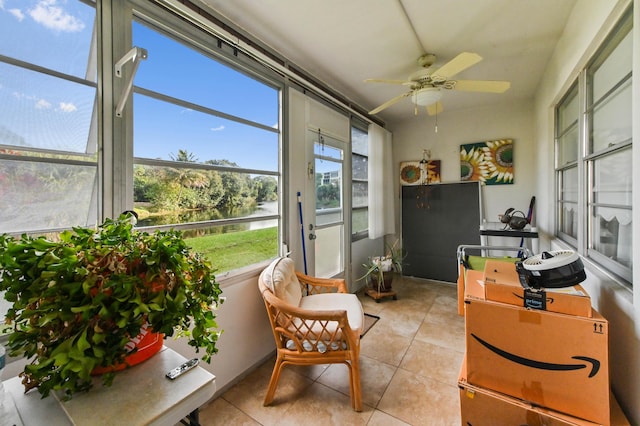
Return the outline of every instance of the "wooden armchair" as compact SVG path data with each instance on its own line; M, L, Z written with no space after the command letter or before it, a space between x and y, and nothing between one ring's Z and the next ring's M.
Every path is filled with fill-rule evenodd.
M364 316L361 304L356 295L348 293L344 280L314 278L295 271L293 260L288 258L277 258L259 276L259 288L265 303L277 347L277 357L264 402L265 407L273 401L279 378L283 367L288 364L305 365L343 363L349 367L351 404L355 411L362 411L359 361L360 337L364 322Z

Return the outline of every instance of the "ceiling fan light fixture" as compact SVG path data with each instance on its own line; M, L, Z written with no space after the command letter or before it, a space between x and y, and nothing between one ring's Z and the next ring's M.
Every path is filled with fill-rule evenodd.
M413 103L419 106L426 106L431 105L439 101L442 97L442 93L440 89L436 87L429 87L418 90L412 94L412 99Z

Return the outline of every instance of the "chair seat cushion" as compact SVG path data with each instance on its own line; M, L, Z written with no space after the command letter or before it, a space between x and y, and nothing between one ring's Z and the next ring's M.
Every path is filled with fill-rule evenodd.
M364 314L361 303L355 294L345 293L325 293L323 294L318 294L302 297L299 306L304 309L321 311L324 310L346 310L349 324L352 329L358 334L362 333L364 322Z

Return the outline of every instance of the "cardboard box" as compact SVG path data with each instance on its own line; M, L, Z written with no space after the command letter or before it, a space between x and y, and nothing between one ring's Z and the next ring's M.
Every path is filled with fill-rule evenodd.
M474 283L474 288L478 280L484 280L484 271L474 270L470 269L466 269L463 265L459 265L459 274L457 284L458 313L460 316L464 316L464 299L467 291L467 287L466 282L470 281ZM484 294L483 292L482 298L484 298Z
M592 318L560 314L546 311L532 310L495 302L466 298L465 303L466 347L468 369L467 380L472 385L491 390L543 407L596 423L607 424L610 410L609 397L608 322L594 310Z
M599 424L550 410L532 405L522 400L469 384L466 377L466 360L464 360L458 384L460 391L461 424L473 426L480 425L504 425L551 426L593 426ZM612 393L609 393L611 410L610 420L607 424L613 426L626 426L630 425Z
M481 300L485 300L484 277L484 271L468 270L467 273L467 283L465 287L465 298L472 297Z
M576 285L564 288L548 289L527 293L520 283L515 264L511 263L492 260L487 260L484 271L484 277L485 299L519 306L578 316L591 317L592 313L591 299L582 286Z

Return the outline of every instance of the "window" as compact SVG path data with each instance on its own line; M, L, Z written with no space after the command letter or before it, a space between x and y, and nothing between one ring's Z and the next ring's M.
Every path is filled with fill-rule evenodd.
M134 82L133 115L133 152L134 158L133 205L140 217L139 227L180 227L195 249L207 255L219 274L272 258L278 254L280 172L279 89L246 72L241 72L216 57L219 53L205 50L195 46L218 46L217 40L204 40L199 43L174 30L171 34L154 27L141 18L132 23L133 45L143 47L148 51L148 58L140 64Z
M53 232L78 225L94 225L98 216L97 102L97 72L95 26L95 8L91 2L71 1L60 3L31 0L5 0L0 8L0 26L6 36L0 38L0 196L4 202L0 203L0 233L20 234Z
M354 126L351 129L352 155L352 240L357 240L362 238L366 238L368 230L368 132Z
M131 206L140 214L139 226L147 229L169 227L183 230L195 248L209 256L219 274L277 256L280 237L281 148L280 105L282 78L231 46L151 2L136 0L116 2L105 12L112 20L98 23L94 0L43 1L39 0L0 0L0 25L10 37L0 37L0 197L11 202L0 203L0 233L54 234L74 226L90 226ZM111 101L119 102L125 82L105 83L98 89L103 70L113 69L114 64L99 64L98 58L108 59L112 56L101 54L99 40L114 53L114 63L134 46L146 49L149 56L139 63L134 78L133 94L124 107L123 118L110 117ZM131 75L133 66L125 62L124 72Z
M58 232L76 225L91 226L97 222L98 206L97 71L95 27L95 8L92 2L71 1L59 4L33 0L5 0L0 8L0 23L4 36L0 38L0 201L0 234L49 234L54 239ZM0 322L11 305L0 293Z
M577 247L582 253L624 279L631 284L632 264L632 164L631 160L632 140L632 14L628 12L591 60L576 85L556 108L556 168L558 188L558 225L557 234L560 238ZM584 87L582 94L577 87ZM578 217L585 217L582 223Z
M558 233L565 239L575 245L577 241L578 215L578 152L579 146L578 125L579 117L577 84L574 86L556 108L556 168L558 180L558 209L557 213Z

